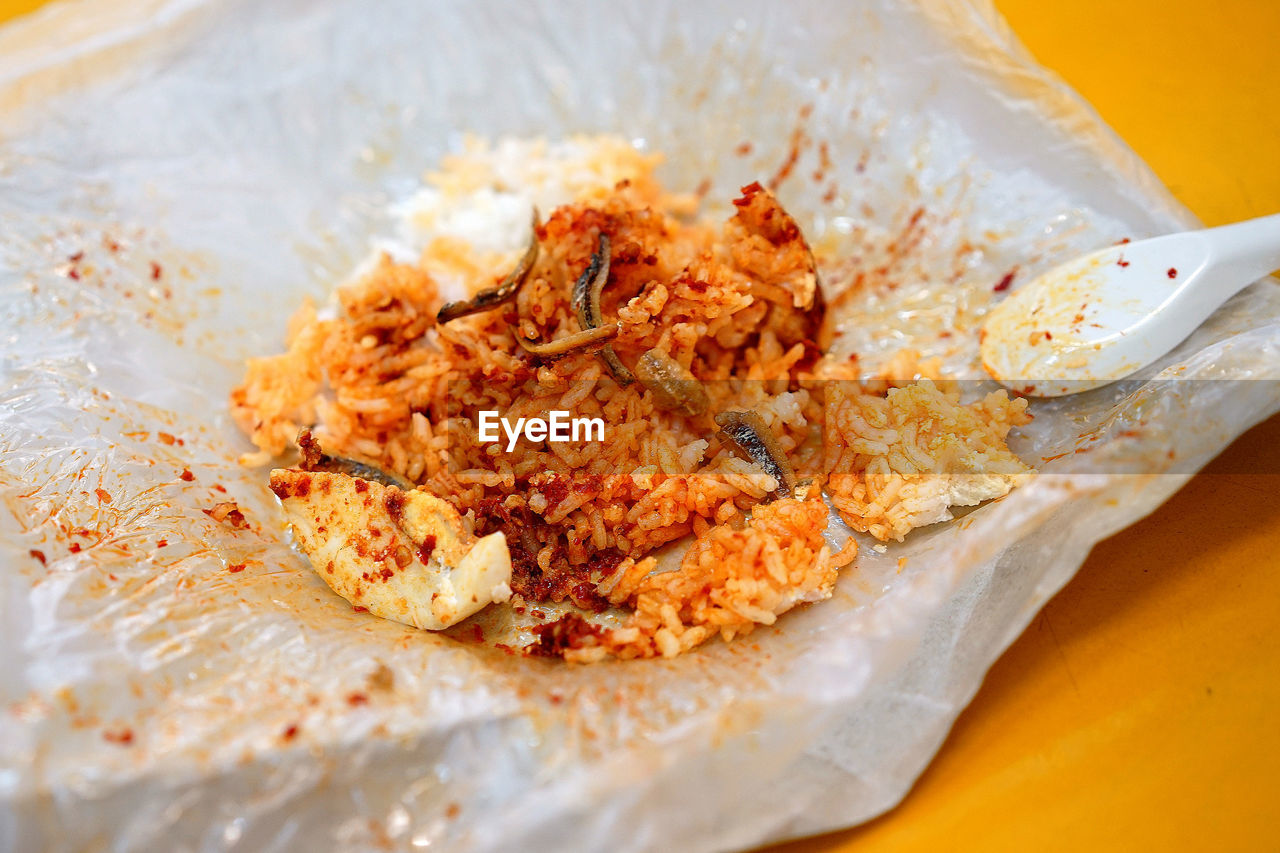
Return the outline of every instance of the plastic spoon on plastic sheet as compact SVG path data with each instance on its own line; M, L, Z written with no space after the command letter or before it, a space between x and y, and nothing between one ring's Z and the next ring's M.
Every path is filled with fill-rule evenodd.
M1207 319L1221 304L1246 286L1280 267L1280 213L1240 223L1119 244L1084 256L1043 273L993 308L983 327L981 353L984 367L993 378L1014 390L1032 396L1058 396L1092 389L1132 374L1175 347Z

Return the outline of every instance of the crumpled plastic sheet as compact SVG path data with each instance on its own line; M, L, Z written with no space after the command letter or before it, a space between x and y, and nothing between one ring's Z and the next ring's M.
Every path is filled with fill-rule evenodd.
M1235 436L1280 407L1276 379L1280 298L1269 280L1244 291L1146 377L1084 395L1041 404L1014 447L1044 471L1008 497L861 558L843 574L833 601L798 611L741 643L715 643L680 659L582 667L519 657L352 613L294 553L262 473L235 464L247 446L229 422L224 401L247 355L278 350L288 316L305 295L323 298L389 226L386 209L466 133L558 137L577 132L615 132L668 155L661 175L675 189L707 181L712 202L800 155L777 191L816 243L851 261L826 279L836 289L872 258L888 259L897 287L860 305L840 344L869 358L907 344L944 357L954 374L975 376L973 333L992 285L1017 266L1016 284L1082 250L1196 224L1085 104L1030 59L987 3L500 3L134 1L53 6L0 32L0 643L0 847L7 849L560 849L729 849L857 823L893 807L925 766L993 661L1076 570L1093 543L1148 513ZM233 498L250 524L239 532L201 512ZM895 255L895 239L914 227L922 236ZM945 343L939 324L970 330Z

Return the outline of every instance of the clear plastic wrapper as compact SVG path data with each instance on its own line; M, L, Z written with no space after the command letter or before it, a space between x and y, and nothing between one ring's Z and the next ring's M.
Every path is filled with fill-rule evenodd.
M1149 512L1236 435L1279 407L1280 293L1270 280L1244 291L1143 379L1032 407L1037 417L1013 447L1043 472L1006 498L858 558L829 602L794 612L741 643L714 643L676 660L576 666L514 656L351 612L293 550L263 472L236 465L247 445L227 418L225 401L246 356L278 350L288 317L305 296L322 298L390 227L388 208L469 131L490 137L614 132L667 155L661 174L670 188L706 187L713 208L754 178L779 178L778 193L818 247L850 262L827 271L836 289L883 258L897 286L859 299L839 345L873 359L906 345L943 357L952 375L975 378L976 327L994 286L1015 269L1014 287L1056 262L1101 245L1195 225L1139 161L1078 98L1030 60L986 3L772 3L278 3L132 2L53 6L0 32L0 497L0 845L8 849L370 849L727 849L857 823L894 806L924 767L991 664L1102 538ZM248 523L239 530L202 512L233 499Z

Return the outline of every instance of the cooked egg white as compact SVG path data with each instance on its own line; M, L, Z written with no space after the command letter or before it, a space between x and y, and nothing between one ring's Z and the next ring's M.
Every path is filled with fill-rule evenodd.
M468 530L452 505L421 490L408 491L338 473L277 469L271 472L271 487L281 501L297 541L317 573L339 596L375 615L425 629L438 630L455 624L494 602L510 598L511 561L505 539L500 532L478 539Z
M1024 481L1028 475L1024 473L974 473L934 474L914 479L903 486L898 496L904 509L910 513L912 527L920 527L952 519L951 506L975 506L985 501L1002 497Z

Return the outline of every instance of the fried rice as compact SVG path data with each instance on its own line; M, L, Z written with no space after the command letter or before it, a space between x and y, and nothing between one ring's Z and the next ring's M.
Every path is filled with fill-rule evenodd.
M451 503L475 534L505 533L512 571L510 607L562 601L575 612L544 627L528 650L580 661L678 655L714 637L732 641L800 604L830 597L839 571L856 559L856 538L836 550L824 536L834 512L852 529L885 542L949 517L948 507L1005 495L1029 470L1006 446L1008 430L1029 421L1025 402L998 391L969 404L928 364L903 351L877 378L860 377L856 362L824 356L824 303L810 246L776 198L757 184L745 186L724 223L695 218L696 199L667 193L653 175L659 159L614 138L582 138L555 145L539 142L470 143L465 153L446 159L406 217L406 243L382 252L324 308L304 304L290 323L285 352L251 360L230 401L235 420L260 450L244 460L257 465L290 452L305 427L329 453L365 458ZM584 330L572 303L574 284L591 263L602 233L609 237L609 273L599 309L619 329L608 343L625 370L653 351L705 388L706 408L695 413L672 407L653 386L618 373L596 346L547 357L526 351L519 341L560 342ZM530 417L556 410L606 421L606 441L520 442L512 449L478 440L478 412ZM516 263L532 203L548 213L535 229L538 257L513 301L441 324L436 317L444 303L492 288ZM796 475L795 489L725 440L715 416L726 411L754 412ZM626 613L620 624L593 617L606 610Z

